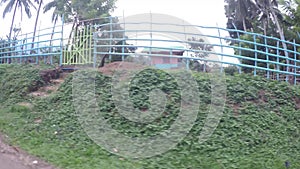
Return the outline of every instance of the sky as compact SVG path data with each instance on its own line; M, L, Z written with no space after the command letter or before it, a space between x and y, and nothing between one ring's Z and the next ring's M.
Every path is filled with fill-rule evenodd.
M146 13L158 13L170 15L180 18L193 25L212 26L212 27L217 26L225 28L227 20L225 16L224 5L224 0L118 0L116 4L116 8L111 15L116 16L125 16L125 17L137 14ZM27 19L27 16L23 15L23 22L20 21L20 13L16 13L16 18L15 25L21 28L21 34L27 33L32 31L34 27L35 17L35 12L36 11L32 10L33 17L31 19ZM10 25L12 17L12 13L8 13L4 19L0 16L0 37L5 37L9 32ZM39 25L40 28L50 27L52 26L51 19L52 11L49 12L40 16ZM217 36L218 34L217 30L209 30L207 29L203 30L199 30L203 33ZM209 42L214 43L220 43L219 39L211 40L209 38ZM2 15L4 8L3 4L0 8L0 15ZM228 36L228 33L224 31L221 31L222 36ZM226 52L232 53L232 51L227 50L223 49ZM44 0L46 4L49 0ZM232 60L230 61L236 62L236 60ZM220 51L221 49L215 49Z
M119 0L117 3L117 8L114 13L119 16L123 16L123 10L125 16L128 16L140 13L150 13L148 12L166 14L181 18L192 24L202 25L206 25L215 26L217 22L221 27L221 25L225 26L227 20L226 19L224 9L224 0Z
M123 16L124 11L124 16L128 16L141 13L150 13L148 12L167 14L181 18L192 24L203 25L216 26L216 22L220 26L225 26L226 22L226 18L224 12L224 4L223 0L118 0L116 4L117 7L112 14L116 16ZM27 19L27 16L23 15L23 22L20 21L20 11L16 15L17 17L15 23L17 26L21 26L23 30L21 31L24 33L33 30L35 13L37 13L32 9L33 16L31 20ZM8 13L4 19L1 16L0 20L1 29L0 34L2 35L9 32L10 22L12 18L12 13ZM42 15L40 19L40 23L44 27L48 25L51 26L51 18L50 20L52 10L47 13ZM0 15L2 16L3 11L5 6L3 4L0 8ZM52 0L44 0L45 4Z

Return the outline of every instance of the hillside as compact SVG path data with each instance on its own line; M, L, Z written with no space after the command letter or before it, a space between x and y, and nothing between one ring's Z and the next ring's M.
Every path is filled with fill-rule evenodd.
M0 66L0 84L1 88L0 95L0 130L9 136L11 144L16 145L33 155L37 156L62 169L80 169L84 168L95 169L126 168L161 169L196 169L200 168L215 169L232 169L236 168L243 169L285 169L287 162L291 169L300 169L300 146L299 142L300 132L300 88L281 82L271 81L258 77L254 77L247 75L226 76L227 93L226 104L223 116L217 128L209 140L201 144L198 143L198 137L206 117L211 96L209 75L202 73L195 73L194 76L199 86L201 103L197 120L190 133L173 149L161 155L149 159L135 160L117 156L110 153L93 142L87 135L80 124L73 104L72 81L73 74L69 74L57 91L50 94L46 97L34 97L28 94L33 91L32 86L40 87L45 85L39 75L40 70L32 66ZM158 86L169 95L166 108L161 117L149 125L130 122L118 114L110 92L111 78L97 71L86 70L81 72L87 80L96 81L96 95L100 112L94 115L102 116L111 123L114 129L133 137L146 137L153 136L160 131L166 130L178 115L179 111L179 104L178 86L163 72L150 70L144 71L141 75L136 77L130 90L130 95L135 106L140 109L149 108L148 96L143 92L148 92Z

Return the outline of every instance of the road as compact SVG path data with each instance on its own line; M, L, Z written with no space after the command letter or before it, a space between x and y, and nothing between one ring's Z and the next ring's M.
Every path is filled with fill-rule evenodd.
M31 169L33 168L26 167L22 164L19 162L17 162L13 160L9 157L7 155L3 154L0 153L0 169Z
M15 146L8 145L6 141L3 141L8 137L0 133L0 169L56 169L55 167L36 157L30 155L26 152Z

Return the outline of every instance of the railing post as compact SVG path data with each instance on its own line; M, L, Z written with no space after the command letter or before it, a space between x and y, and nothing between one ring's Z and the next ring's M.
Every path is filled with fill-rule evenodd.
M112 25L113 21L111 16L109 19L110 19L110 35L109 46L110 44L109 49L110 47L109 54L110 52L109 57L110 62L112 59L112 54L111 56L112 50L111 52L112 46L112 41L113 37L112 32L113 28Z
M96 28L91 25L90 28L90 33L91 31L90 35L91 35L89 42L89 48L88 52L90 56L90 60L89 60L91 63L93 57L93 64L97 64L94 62L96 61L94 57L94 53L92 58L92 48L93 50L95 45L93 45L94 38L94 34L97 32L94 30L97 30L93 28Z
M124 61L125 57L124 56L125 50L124 46L126 41L125 37L126 29L125 25L126 27L125 22L124 10L123 12L123 21L124 31L123 35L122 50L122 61Z
M39 25L38 35L38 39L36 40L39 42L35 42L33 43L37 43L37 51L36 49L37 52L35 53L40 54L40 42L39 44L40 40L40 33L41 29ZM36 64L40 63L39 62L39 55L37 55L34 57L36 60ZM52 65L52 54L50 57L50 65ZM33 38L35 38L34 36Z
M234 23L233 24L233 25L237 33L239 42L239 56L241 56L241 48L240 35L238 31L236 30L238 30ZM241 74L241 69L239 66L238 70L239 68L239 74Z
M93 32L93 43L94 41L93 50L93 68L96 68L96 54L97 52L95 43L96 45L97 42L97 37L95 36L97 36L96 32Z
M279 54L279 43L281 42L277 41L277 47L276 51L277 59L276 57L277 61L277 64L278 62L277 67L277 71L281 70L280 69L279 64L279 56L278 58ZM277 80L281 80L280 79L278 71L276 74L277 76Z
M186 69L189 70L189 65L190 61L191 60L187 59L186 64Z
M64 42L63 44L64 37L63 39L64 29L64 15L62 15L62 19L61 34L61 41L60 46L61 50L60 55L59 66L62 66L63 60L63 53L64 53L63 51L64 47L63 46Z
M125 51L124 47L125 43L125 38L123 36L122 47L122 54L121 58L122 56L122 60L123 62L125 58L124 55ZM125 34L125 31L124 32Z
M257 46L256 39L256 35L255 33L253 37L254 39L254 43L255 57L255 62L254 75L255 77L257 74Z
M283 49L285 54L285 57L287 57L286 60L287 67L286 68L287 73L291 72L290 71L290 69L289 71L290 67L289 55L288 51L285 50L287 49ZM286 74L286 82L290 81L289 80L289 74ZM284 42L283 42L281 43L286 43Z
M296 77L297 73L297 51L295 39L293 39L294 54L294 76L293 74L294 80L294 85L296 85L297 81L297 75Z
M267 68L267 78L268 80L270 75L269 64L269 59L268 50L267 37L264 37L265 50L266 54Z
M220 30L218 24L217 25L218 33L221 47L221 70L220 70L222 74L223 70L223 54L224 50L223 52L223 46L221 36Z

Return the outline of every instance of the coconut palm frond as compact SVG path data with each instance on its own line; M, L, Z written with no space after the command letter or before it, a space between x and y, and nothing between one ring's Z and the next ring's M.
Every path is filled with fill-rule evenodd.
M11 11L14 6L16 2L15 0L10 0L6 6L3 12L3 19L5 17L7 13L11 12Z
M46 4L45 5L43 9L45 10L43 12L45 13L52 9L52 8L56 8L56 7L58 3L56 1L52 1Z

